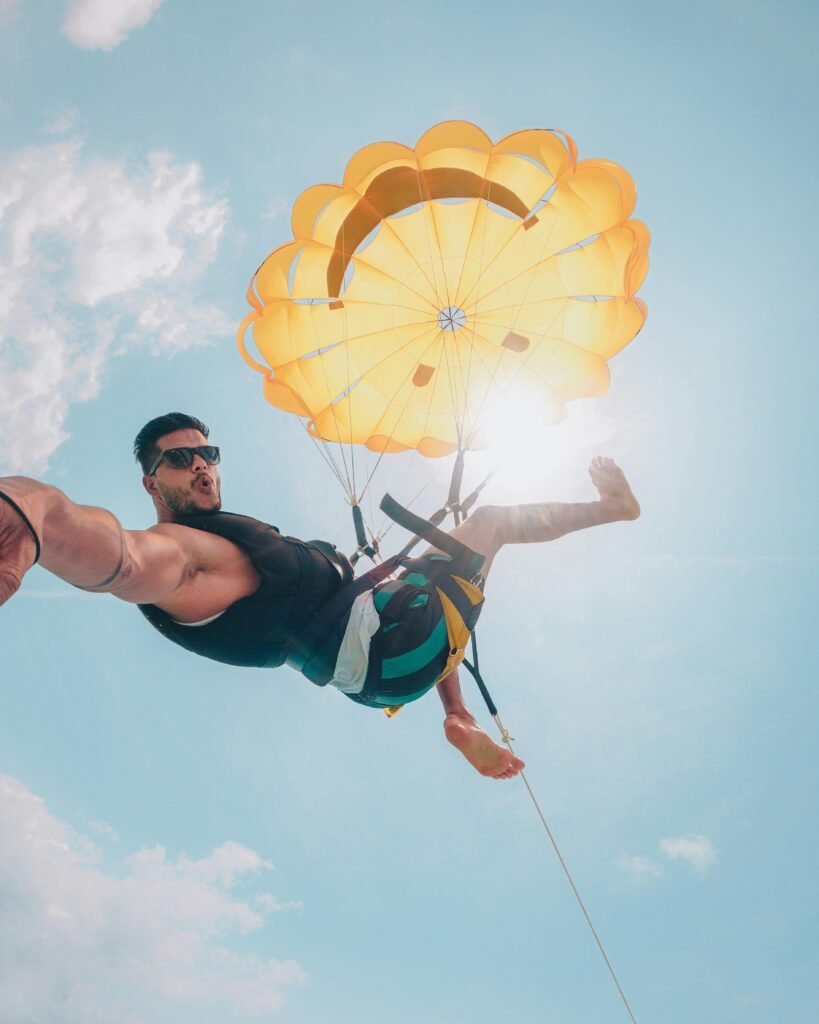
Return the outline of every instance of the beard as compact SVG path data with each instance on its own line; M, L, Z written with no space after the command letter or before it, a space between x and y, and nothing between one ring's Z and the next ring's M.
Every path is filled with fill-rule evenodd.
M213 483L206 494L194 488L173 488L163 487L159 488L160 495L164 503L175 516L192 515L206 515L221 511L221 501L220 488Z

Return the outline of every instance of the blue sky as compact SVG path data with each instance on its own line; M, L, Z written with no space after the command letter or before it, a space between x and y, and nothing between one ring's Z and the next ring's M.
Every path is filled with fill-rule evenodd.
M144 529L152 513L129 453L133 435L148 418L177 407L204 418L222 449L224 506L275 522L286 532L354 546L341 494L295 422L269 408L234 347L248 279L265 254L289 237L288 209L303 187L339 178L351 153L382 137L411 144L436 121L469 118L495 138L524 127L564 127L584 156L602 156L627 166L639 186L638 214L653 231L646 329L613 363L611 394L577 409L539 462L505 474L486 495L493 501L592 498L584 466L601 447L624 465L644 506L641 520L505 553L494 569L481 626L482 666L640 1023L812 1022L819 1011L816 884L816 548L814 255L818 14L810 3L582 4L459 4L196 3L176 0L1 0L0 22L0 472L33 474ZM215 666L164 643L128 605L78 593L37 568L0 615L0 1012L6 1021L228 1024L235 1021L484 1024L499 1017L570 1024L627 1019L521 784L479 779L443 741L434 696L388 721L282 671L274 675Z

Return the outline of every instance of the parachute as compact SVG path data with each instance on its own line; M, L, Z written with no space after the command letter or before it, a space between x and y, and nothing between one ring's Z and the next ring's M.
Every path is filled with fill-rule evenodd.
M378 142L360 149L349 161L341 184L314 185L299 196L292 211L293 239L271 253L253 276L247 295L252 308L238 331L239 352L262 377L264 396L271 405L302 418L311 437L324 446L360 446L380 456L413 450L432 459L482 445L491 411L504 403L534 402L544 423L563 419L568 401L604 394L609 384L608 361L635 337L646 319L646 305L635 295L647 273L649 234L643 222L631 218L637 196L634 183L624 168L603 159L578 160L574 139L558 130L524 130L494 142L475 124L452 120L429 129L412 149L394 142ZM347 490L354 506L360 496L348 473ZM247 332L250 327L259 358L247 351Z

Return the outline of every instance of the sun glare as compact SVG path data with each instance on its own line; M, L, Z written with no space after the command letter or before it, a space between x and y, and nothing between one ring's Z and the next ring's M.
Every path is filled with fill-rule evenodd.
M606 453L606 446L614 434L614 422L600 411L595 404L587 402L570 405L567 418L555 425L545 425L537 401L521 401L519 395L516 400L494 410L484 423L488 447L483 451L473 453L468 460L474 472L497 470L487 497L504 502L543 500L546 493L556 497L571 497L574 492L581 496L588 487L586 468L592 457Z

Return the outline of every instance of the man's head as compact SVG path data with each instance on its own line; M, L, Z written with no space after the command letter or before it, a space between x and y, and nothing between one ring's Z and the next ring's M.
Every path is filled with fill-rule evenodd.
M160 521L169 521L178 515L217 512L221 507L220 480L218 468L212 461L212 453L208 451L208 427L197 418L176 412L151 420L139 432L134 443L134 453L143 470L143 486L153 499ZM168 454L174 449L187 449L187 452ZM203 452L193 450L198 448L205 448Z

